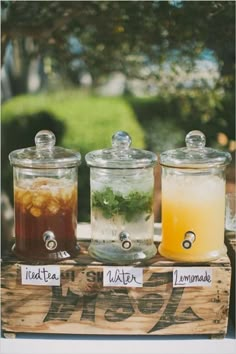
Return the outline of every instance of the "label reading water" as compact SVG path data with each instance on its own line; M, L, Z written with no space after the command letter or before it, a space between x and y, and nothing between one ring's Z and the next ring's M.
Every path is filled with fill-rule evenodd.
M21 265L21 280L23 285L38 285L55 286L59 286L60 284L60 268L59 266L51 265L36 266L30 265Z
M199 286L208 287L212 285L212 270L209 266L208 268L202 267L175 267L173 270L173 287L194 287Z
M143 269L141 268L129 267L124 266L126 267L103 267L103 286L122 287L142 287L143 285Z

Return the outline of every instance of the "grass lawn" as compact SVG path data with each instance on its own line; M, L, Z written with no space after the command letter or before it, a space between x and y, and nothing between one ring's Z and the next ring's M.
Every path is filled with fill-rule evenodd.
M9 164L8 155L12 150L35 145L34 138L36 134L39 130L46 129L52 130L56 135L57 145L82 152L82 163L79 169L78 183L79 185L79 221L88 221L90 214L89 168L87 166L84 159L85 154L91 150L100 149L107 147L111 147L111 138L114 132L118 130L125 130L132 136L132 147L145 148L143 129L140 124L136 119L134 112L128 103L121 97L101 97L84 94L77 90L58 91L59 92L17 96L3 104L1 113L2 119L2 189L5 190L13 202L12 194L13 190L13 185L12 168Z
M84 151L103 148L111 145L111 137L114 132L118 130L126 130L132 137L133 143L132 145L139 148L144 147L144 134L142 128L136 120L134 113L130 107L123 98L117 97L102 97L87 95L76 90L64 91L34 95L28 95L18 96L2 105L2 124L18 119L22 119L26 116L32 116L40 112L46 112L54 116L56 120L63 122L65 128L65 132L62 137L61 144L66 147ZM24 142L19 138L19 146L23 148Z

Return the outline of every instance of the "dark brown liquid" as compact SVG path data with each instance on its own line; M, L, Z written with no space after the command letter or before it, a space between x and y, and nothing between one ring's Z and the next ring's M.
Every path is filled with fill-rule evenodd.
M66 185L63 189L63 184L54 180L38 178L34 181L30 187L26 188L15 186L15 231L16 241L15 250L16 254L29 259L53 259L62 258L69 258L64 255L68 252L68 256L74 253L76 249L77 210L77 190L76 186L70 186ZM57 243L56 249L52 251L46 248L43 234L47 231L51 231L54 233Z

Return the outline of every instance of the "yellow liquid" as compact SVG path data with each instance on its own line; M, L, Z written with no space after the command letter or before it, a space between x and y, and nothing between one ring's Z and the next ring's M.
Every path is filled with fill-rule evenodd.
M224 237L224 221L225 199L225 184L224 180L216 176L198 176L193 178L189 177L167 176L162 183L162 242L159 248L160 254L168 258L175 260L200 262L215 259L225 254ZM191 248L185 249L182 244L184 239L185 233L191 230L196 236L195 240L192 244Z

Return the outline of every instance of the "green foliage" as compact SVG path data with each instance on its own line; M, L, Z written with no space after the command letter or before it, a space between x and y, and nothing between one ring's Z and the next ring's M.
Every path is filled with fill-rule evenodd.
M195 89L181 89L170 95L165 93L154 98L145 98L129 97L127 100L134 111L138 120L145 131L147 148L158 153L168 149L179 147L185 145L185 135L191 130L197 129L202 131L206 136L207 146L223 149L229 149L230 140L234 140L235 127L234 108L234 101L229 93L225 94L222 90L212 89L205 90ZM224 146L219 146L217 140L219 133L224 133L228 139L228 143Z
M146 148L157 153L172 148L184 146L184 137L190 130L197 129L202 131L206 135L207 145L227 150L229 145L221 146L217 145L217 137L220 132L224 133L228 138L228 143L234 139L235 126L234 113L234 101L229 93L225 94L220 90L180 90L172 94L164 94L154 98L122 97L107 98L87 95L75 90L36 95L30 95L18 96L4 103L2 107L2 187L12 196L12 169L9 165L8 156L9 152L18 148L33 146L36 133L42 129L49 129L55 132L58 145L81 151L82 157L89 151L111 146L111 136L117 130L126 130L132 136L134 148ZM89 171L83 157L79 172L79 221L89 221L90 198Z
M81 152L82 156L82 163L79 169L79 221L89 221L89 215L90 200L89 191L89 169L86 165L84 158L85 154L90 151L111 146L111 138L115 131L120 130L125 130L131 135L133 147L144 148L144 134L142 129L136 120L133 112L129 105L124 99L115 97L109 98L86 95L77 90L67 91L35 95L28 95L18 96L4 103L2 107L2 186L12 198L12 169L9 165L8 154L13 150L25 147L34 146L34 138L37 132L42 129L48 129L53 131L56 136L56 144L67 148L76 150Z
M115 97L105 97L93 96L81 93L79 90L67 90L52 93L52 92L35 95L26 95L18 96L4 103L2 109L2 121L3 123L17 119L19 117L32 115L42 111L47 112L56 117L57 120L65 124L65 130L61 142L62 146L69 148L80 150L83 152L111 146L111 137L114 132L118 130L125 130L131 134L133 141L132 145L139 148L144 146L143 134L142 130L136 121L132 110L123 98ZM34 136L32 136L32 144L34 144ZM18 143L22 148L22 140ZM24 124L23 120L20 124Z
M147 215L145 220L147 221L149 219L152 212L153 190L147 193L135 191L131 192L126 196L124 196L120 193L114 193L112 188L108 187L101 191L94 191L92 194L92 207L101 210L104 217L108 219L117 216L124 216L125 220L129 222L138 217L145 212Z
M147 63L154 65L164 61L174 52L179 63L185 61L187 66L206 49L213 51L221 67L223 75L234 76L235 10L235 1L227 1L108 1L11 1L11 5L4 13L2 24L2 31L3 43L8 38L32 37L36 43L35 50L54 59L60 68L66 67L69 71L69 65L74 58L81 59L81 69L90 72L95 81L99 76L116 71L122 71L128 76L137 76L140 70L137 59L144 57ZM69 50L70 46L68 42L69 37L78 38L82 48ZM70 75L73 79L73 69Z

